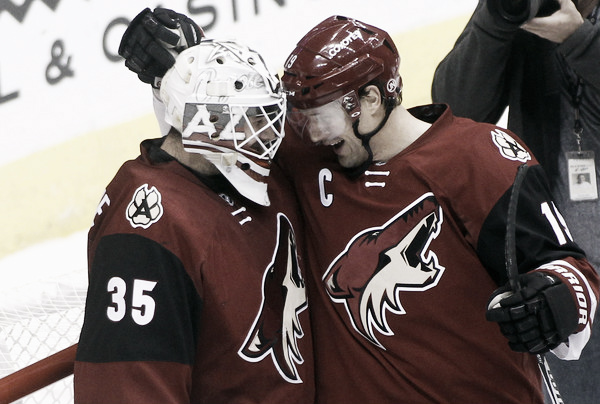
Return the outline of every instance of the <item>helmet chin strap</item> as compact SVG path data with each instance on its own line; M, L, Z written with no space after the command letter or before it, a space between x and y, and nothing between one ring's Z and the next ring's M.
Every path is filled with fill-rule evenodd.
M366 160L361 164L355 167L347 168L345 170L347 176L352 180L356 179L364 173L373 162L373 153L370 144L370 139L381 130L388 120L394 107L394 106L391 102L386 109L384 117L374 130L364 134L360 134L358 130L359 119L355 120L352 125L353 131L356 137L361 140L362 146L366 149L368 156Z

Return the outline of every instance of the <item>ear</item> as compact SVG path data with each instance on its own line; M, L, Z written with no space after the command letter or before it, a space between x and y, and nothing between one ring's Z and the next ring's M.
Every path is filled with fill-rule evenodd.
M364 96L361 96L361 110L365 111L369 111L372 113L376 111L381 107L383 103L381 94L378 87L374 85L370 85L364 88Z

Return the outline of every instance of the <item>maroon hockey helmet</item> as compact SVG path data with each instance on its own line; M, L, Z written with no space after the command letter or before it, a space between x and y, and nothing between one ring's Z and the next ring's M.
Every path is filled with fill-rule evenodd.
M295 108L304 109L318 107L337 99L345 99L350 102L343 106L352 117L357 117L359 113L354 113L358 99L358 90L368 84L376 84L384 93L384 97L390 102L395 102L401 92L402 82L399 73L400 56L389 34L383 30L350 18L339 16L333 16L326 19L316 26L301 39L285 63L282 82L288 96L288 102Z

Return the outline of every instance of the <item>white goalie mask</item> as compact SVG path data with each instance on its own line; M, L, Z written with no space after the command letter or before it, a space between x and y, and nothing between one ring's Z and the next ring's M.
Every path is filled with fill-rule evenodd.
M165 107L165 122L181 133L184 149L188 152L201 154L216 167L240 193L255 202L266 206L270 204L267 193L267 180L270 164L283 138L286 106L286 100L278 79L267 67L260 54L239 43L231 41L203 40L200 44L185 50L177 56L175 65L167 71L160 86L160 97Z

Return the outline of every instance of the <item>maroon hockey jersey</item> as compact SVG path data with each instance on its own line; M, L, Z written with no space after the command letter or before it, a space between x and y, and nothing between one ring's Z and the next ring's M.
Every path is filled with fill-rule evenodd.
M84 323L78 348L74 382L76 404L140 403L147 404L220 403L311 404L314 396L311 337L305 290L304 265L297 251L300 246L297 209L290 192L275 178L269 189L271 207L260 207L241 197L221 178L200 178L159 149L160 140L143 142L141 157L124 164L106 190L89 234L89 286Z
M508 130L455 117L445 105L432 105L410 110L412 114L434 125L415 142L385 164L375 163L355 181L347 177L330 148L312 146L289 132L277 156L299 195L304 216L310 271L309 293L314 338L317 403L331 404L398 403L543 403L540 375L534 355L513 352L496 324L485 320L487 302L494 290L507 282L504 254L507 203L518 166L525 163L530 166L519 194L516 231L519 271L544 270L566 281L579 304L580 322L577 334L555 351L564 358L577 357L587 340L598 294L598 277L572 239L562 217L549 196L543 171L527 148Z

